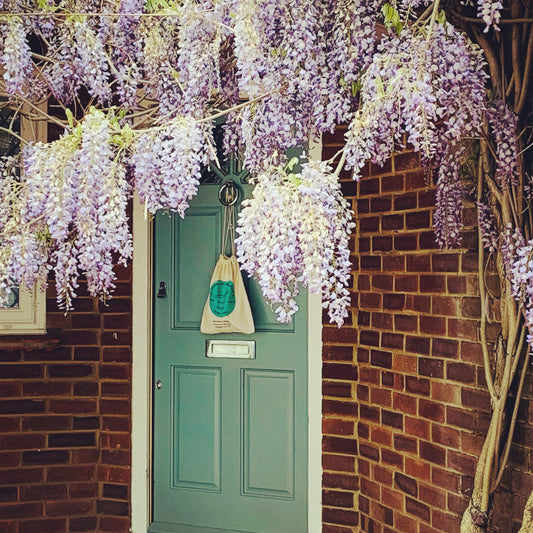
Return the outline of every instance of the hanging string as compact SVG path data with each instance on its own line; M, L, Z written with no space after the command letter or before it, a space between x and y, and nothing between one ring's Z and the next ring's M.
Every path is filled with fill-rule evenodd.
M235 243L235 205L230 205L228 206L224 206L223 229L222 234L222 244L221 255L226 255L226 251L229 237L231 244L231 254L234 255L236 254Z

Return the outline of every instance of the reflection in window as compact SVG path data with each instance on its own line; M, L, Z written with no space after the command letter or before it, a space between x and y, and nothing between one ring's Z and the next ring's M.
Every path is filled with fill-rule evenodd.
M20 119L17 113L14 119L14 110L4 107L0 109L0 127L5 129L0 129L0 157L16 156L20 148L18 139L3 130L11 130L20 135ZM7 300L0 308L19 309L19 288L13 286Z

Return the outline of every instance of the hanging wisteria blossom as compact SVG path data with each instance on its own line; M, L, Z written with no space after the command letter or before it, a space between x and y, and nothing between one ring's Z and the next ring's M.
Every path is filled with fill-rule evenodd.
M300 284L321 295L331 321L341 325L347 314L347 308L350 304L350 294L347 288L351 266L349 258L349 237L355 225L352 221L353 213L341 193L337 177L326 164L312 161L303 163L300 173L290 171L296 160L291 160L288 168L277 167L259 175L252 199L244 201L237 229L237 256L244 270L257 281L265 297L274 306L280 322L289 322L298 308L296 302Z

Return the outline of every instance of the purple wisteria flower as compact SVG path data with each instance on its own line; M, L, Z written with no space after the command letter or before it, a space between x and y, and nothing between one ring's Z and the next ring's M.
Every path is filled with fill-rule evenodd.
M244 201L237 228L237 257L244 270L257 281L266 299L273 304L279 321L288 323L298 308L296 302L300 284L314 292L322 295L323 305L327 310L331 320L340 326L347 315L347 308L350 304L350 294L347 288L349 281L350 265L349 237L355 225L352 221L353 213L342 195L337 177L331 173L326 163L311 161L302 164L301 172L293 173L288 169L277 167L260 174L251 200Z
M504 101L496 100L487 108L486 115L491 134L495 144L496 163L495 176L498 183L503 187L517 185L518 167L518 145L517 136L518 118Z

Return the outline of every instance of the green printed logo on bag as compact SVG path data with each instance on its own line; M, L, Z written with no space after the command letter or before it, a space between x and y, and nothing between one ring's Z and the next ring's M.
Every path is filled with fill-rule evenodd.
M212 313L218 317L224 317L229 315L235 308L235 294L234 283L231 281L223 281L219 280L211 285L210 290L209 304Z

